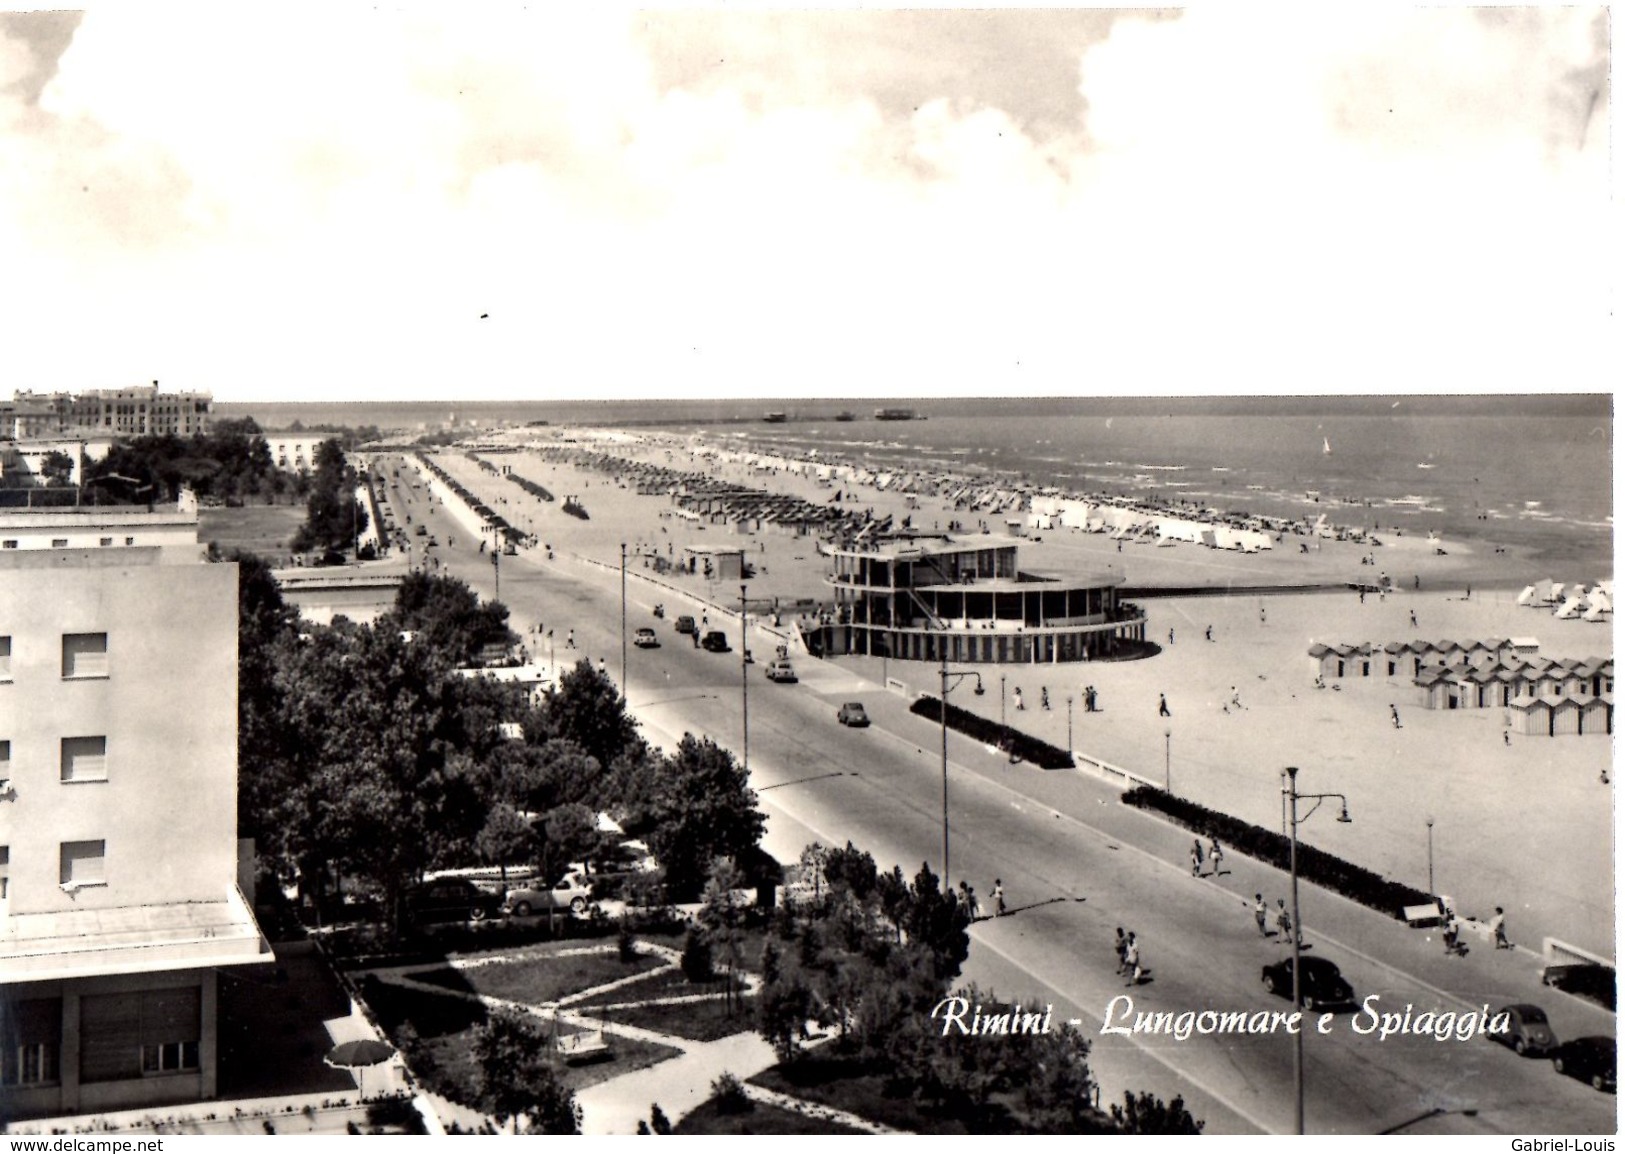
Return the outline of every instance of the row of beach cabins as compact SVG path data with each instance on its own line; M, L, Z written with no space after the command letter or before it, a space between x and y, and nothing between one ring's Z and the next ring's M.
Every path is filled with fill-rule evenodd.
M1613 662L1611 658L1557 659L1536 657L1537 643L1529 639L1491 639L1467 642L1421 640L1386 644L1312 645L1309 650L1318 677L1325 680L1378 676L1409 676L1421 693L1421 705L1430 709L1503 708L1508 712L1511 732L1533 736L1612 734Z

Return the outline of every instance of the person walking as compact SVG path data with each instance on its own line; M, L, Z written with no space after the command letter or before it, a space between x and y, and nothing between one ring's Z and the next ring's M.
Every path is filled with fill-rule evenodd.
M1208 642L1212 642L1214 640L1213 635L1213 626L1207 625L1205 632L1205 637Z
M1285 899L1278 899L1278 910L1276 921L1279 937L1284 941L1289 941L1293 939L1294 926L1290 912L1286 909Z
M1214 877L1220 876L1223 856L1222 847L1215 837L1210 842L1208 855L1212 865Z
M573 628L568 631L566 648L573 649L575 648Z
M1024 711L1024 705L1021 687L1017 686L1013 691L1014 706L1017 711Z
M1267 920L1267 903L1260 893L1256 893L1253 908L1254 917L1261 937L1268 937Z
M1194 878L1201 875L1204 858L1203 851L1199 838L1193 842L1190 852L1191 866L1191 873Z
M1117 958L1117 964L1116 973L1120 976L1125 973L1128 942L1123 927L1116 927L1115 951Z
M1174 635L1174 629L1170 628L1169 630L1168 637L1169 644L1171 647L1174 643L1175 638Z
M1041 705L1042 709L1048 711L1051 707L1047 686L1041 686Z
M991 895L993 903L995 917L1003 917L1006 912L1006 906L1002 880L996 878Z
M1414 628L1419 628L1415 611L1411 610L1409 614L1410 625Z
M1397 729L1402 727L1401 721L1395 705L1392 703L1390 704L1391 718L1393 727Z
M1128 936L1124 959L1124 967L1130 979L1124 985L1129 988L1140 983L1143 974L1141 950L1135 933L1131 932Z
M1494 915L1489 921L1489 928L1493 936L1494 945L1496 949L1511 949L1512 946L1507 937L1505 927L1505 919L1503 907L1496 907Z
M1163 717L1170 717L1171 713L1168 707L1166 700L1165 695L1159 693L1159 715Z

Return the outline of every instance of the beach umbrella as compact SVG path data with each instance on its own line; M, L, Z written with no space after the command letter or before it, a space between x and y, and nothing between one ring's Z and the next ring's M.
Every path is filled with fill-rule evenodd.
M359 1088L361 1099L365 1099L364 1076L365 1068L383 1063L394 1056L396 1050L387 1043L376 1039L365 1038L343 1042L334 1047L323 1060L334 1068L359 1070L360 1083Z

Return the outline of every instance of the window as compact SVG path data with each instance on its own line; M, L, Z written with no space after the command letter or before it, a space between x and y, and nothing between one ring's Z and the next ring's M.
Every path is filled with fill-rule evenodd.
M113 538L109 537L103 537L99 539L99 547L110 547L113 543Z
M65 889L106 884L105 873L105 840L60 843L60 872L61 884Z
M9 885L9 846L0 846L0 903L4 903L8 897Z
M105 736L64 737L61 742L60 777L62 782L106 781L108 777L107 754L107 740Z
M107 633L63 634L62 651L62 675L63 679L104 677L108 676L108 650Z
M130 536L125 538L124 544L127 546L133 546L135 543L135 538L132 536Z
M148 991L135 994L89 995L80 998L80 1061L82 1082L109 1081L198 1069L201 1028L201 991L196 987Z
M14 550L19 548L19 539L5 539L2 546L6 549Z
M51 548L67 548L69 543L68 539L64 538L58 538L52 540Z
M12 640L10 636L0 636L0 682L8 682L12 680L11 663Z
M59 1080L58 1062L61 1042L61 998L9 999L0 1000L0 1085L11 1086L53 1083Z
M0 789L4 789L10 778L11 760L10 740L0 740Z

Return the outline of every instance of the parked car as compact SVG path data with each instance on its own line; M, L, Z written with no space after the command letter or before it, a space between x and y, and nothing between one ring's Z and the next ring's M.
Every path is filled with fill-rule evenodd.
M790 662L786 660L777 659L770 662L766 668L766 676L770 681L790 683L796 682L798 678Z
M861 702L848 702L841 705L838 710L837 717L840 724L851 727L868 727L869 719Z
M1337 966L1327 959L1316 957L1301 957L1300 995L1302 1007L1309 1011L1328 1006L1345 1006L1354 1003L1353 989L1341 975ZM1292 958L1288 957L1262 968L1262 981L1266 991L1290 999L1292 995Z
M1596 1090L1615 1090L1617 1086L1616 1062L1617 1058L1615 1039L1604 1036L1585 1036L1559 1045L1551 1054L1555 1072L1589 1082Z
M1531 1004L1512 1004L1497 1011L1494 1017L1507 1016L1509 1026L1505 1032L1488 1031L1487 1037L1510 1047L1519 1055L1546 1055L1557 1047L1558 1041L1542 1008Z
M676 632L680 635L687 635L697 633L697 625L695 620L692 616L686 615L682 615L676 618L675 624Z
M539 910L566 909L577 915L585 913L591 901L591 891L586 878L578 874L569 874L550 888L521 887L509 890L504 903L505 910L514 916L526 917Z
M656 633L652 628L643 627L636 629L633 638L634 645L641 648L655 648L660 646Z
M484 889L466 878L450 877L423 884L408 891L405 897L406 917L411 922L421 924L469 921L480 921L500 913L503 903L499 895Z
M701 647L708 651L718 653L729 652L729 647L726 635L722 631L713 630L706 633L701 640Z

